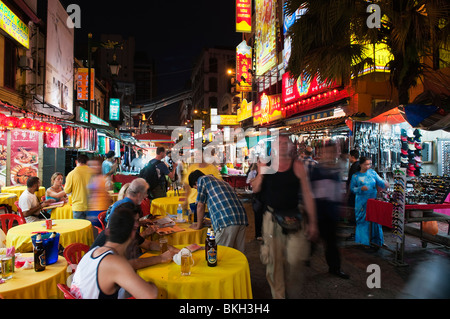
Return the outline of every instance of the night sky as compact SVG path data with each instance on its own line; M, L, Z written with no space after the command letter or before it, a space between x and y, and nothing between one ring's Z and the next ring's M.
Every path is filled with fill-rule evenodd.
M171 0L152 0L148 1L136 0L121 1L115 0L60 0L65 8L71 3L78 4L81 10L81 28L75 30L75 43L87 42L87 36L89 32L93 33L94 39L102 33L121 34L125 37L134 36L136 41L136 51L144 50L155 60L158 77L158 97L166 96L173 92L182 90L191 74L193 63L203 47L223 46L236 47L242 39L242 35L235 32L235 0L195 0L189 1Z

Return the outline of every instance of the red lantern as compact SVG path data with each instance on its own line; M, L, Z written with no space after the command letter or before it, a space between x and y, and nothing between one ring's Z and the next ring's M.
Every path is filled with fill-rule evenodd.
M45 131L45 127L46 123L44 122L40 122L40 120L37 126L37 130L40 131Z
M52 124L48 123L45 123L45 127L44 128L45 132L51 132L52 128Z
M2 122L5 127L12 129L16 127L16 124L18 120L17 118L11 116L9 117L5 117Z
M23 118L18 120L16 126L17 124L17 128L24 129L28 129L31 124L31 122L32 120L28 118Z
M39 129L38 128L40 122L37 120L31 120L28 128L31 130L35 131Z

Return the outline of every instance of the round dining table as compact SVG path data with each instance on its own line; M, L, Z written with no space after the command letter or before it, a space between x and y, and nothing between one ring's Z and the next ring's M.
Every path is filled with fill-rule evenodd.
M16 201L18 201L21 195L27 188L27 186L9 186L5 187L2 187L1 190L2 193L12 193L16 195L17 197ZM45 187L41 186L40 186L38 191L35 192L35 193L39 200L44 196L46 191ZM11 205L11 206L14 211L17 211L17 208L15 204Z
M73 219L72 205L68 203L66 203L66 204L60 207L53 208L51 211L51 219L55 220L56 219Z
M151 238L154 240L158 240L159 238L164 236L167 240L169 245L175 246L176 245L188 245L193 243L200 244L204 244L206 237L207 227L204 227L198 230L190 228L191 224L189 223L176 223L176 227L177 226L183 230L179 231L165 235L159 235L158 233L154 233Z
M176 190L171 190L167 191L166 196L167 194L167 197L181 196L185 196L186 195L186 191L181 189L182 190L174 191Z
M165 197L157 198L152 200L150 209L150 213L155 216L159 215L160 216L165 216L168 214L173 215L177 214L177 209L179 204L183 205L186 200L186 197L182 196L173 196L171 197Z
M16 268L12 278L0 285L0 295L5 299L64 299L62 292L57 287L57 283L66 284L67 279L70 274L67 271L67 262L64 257L59 256L57 262L51 265L47 265L44 271L38 272L34 272L34 267L30 269ZM17 258L22 257L33 261L33 253L27 253Z
M91 246L94 240L92 223L90 221L83 219L57 219L52 221L54 224L51 230L47 230L45 226L45 220L41 220L36 222L19 225L13 227L9 229L6 238L6 246L9 247L15 246L16 251L24 253L25 252L32 252L33 248L31 236L38 232L56 232L60 234L60 243L63 247L67 247L69 244L76 243L82 243Z
M251 284L249 265L246 256L241 252L235 249L224 246L218 246L218 259L217 266L213 267L209 267L205 259L205 253L204 248L193 253L194 264L191 269L191 275L187 276L181 275L181 267L174 262L159 264L137 270L138 275L148 282L154 283L158 288L158 299L253 299ZM147 252L142 257L154 256L160 254L156 252ZM188 245L177 245L175 247L180 249Z
M6 205L8 206L8 210L10 209L14 211L17 211L17 206L16 208L15 202L18 201L18 196L14 193L7 193L4 192L0 193L0 205ZM8 211L8 213L12 213L12 211Z

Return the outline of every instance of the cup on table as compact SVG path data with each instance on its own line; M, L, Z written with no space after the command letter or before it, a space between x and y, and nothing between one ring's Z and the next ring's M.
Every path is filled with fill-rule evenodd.
M160 248L160 252L161 254L167 251L168 249L168 243L167 238L163 237L159 239Z
M192 254L188 249L182 249L181 252L181 275L185 276L189 276L191 273L191 268L194 264L194 262Z
M52 228L52 220L50 219L46 219L46 228L49 230L53 229Z
M1 260L1 266L2 272L1 270L2 275L2 279L7 280L12 278L13 276L13 265L14 265L12 257L3 257Z

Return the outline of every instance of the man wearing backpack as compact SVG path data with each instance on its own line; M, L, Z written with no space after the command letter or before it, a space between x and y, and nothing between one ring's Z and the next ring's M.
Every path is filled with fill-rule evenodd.
M161 160L166 156L166 152L164 147L158 147L156 151L156 156L154 159L150 160L146 167L141 171L139 176L145 179L150 186L149 191L149 199L151 200L156 198L165 197L167 196L167 185L166 176L173 180L175 175L177 164L173 162L173 168L170 172L168 166Z

